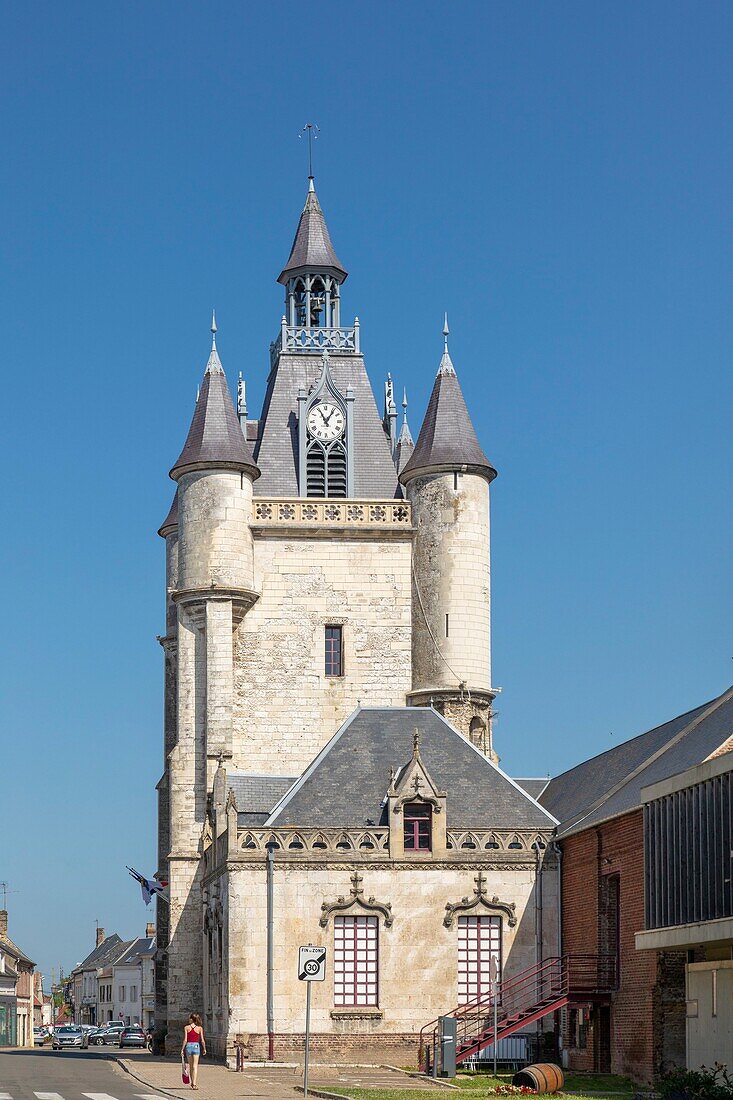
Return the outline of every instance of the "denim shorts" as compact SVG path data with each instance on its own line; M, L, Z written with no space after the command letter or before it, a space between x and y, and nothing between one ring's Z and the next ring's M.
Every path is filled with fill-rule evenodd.
M200 1056L201 1048L200 1044L197 1042L188 1042L185 1048L185 1052L187 1056L198 1055Z

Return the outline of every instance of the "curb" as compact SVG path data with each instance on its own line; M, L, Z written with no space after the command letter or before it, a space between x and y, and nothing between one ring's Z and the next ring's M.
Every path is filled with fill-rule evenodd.
M174 1090L167 1088L154 1085L140 1076L127 1066L121 1057L113 1055L108 1055L109 1059L117 1064L126 1073L147 1087L152 1089L156 1092L174 1095L179 1089Z
M354 1099L344 1094L330 1092L323 1090L313 1089L309 1086L308 1091L308 1095L316 1096L325 1100L352 1100ZM303 1094L304 1090L302 1085L293 1086L296 1092Z
M380 1067L412 1078L421 1080L432 1086L460 1091L464 1091L458 1086L454 1085L447 1081L432 1077L418 1071L407 1070L383 1063Z

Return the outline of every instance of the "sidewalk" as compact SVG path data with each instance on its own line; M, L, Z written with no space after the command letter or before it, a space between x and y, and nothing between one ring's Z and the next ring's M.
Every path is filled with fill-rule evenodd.
M243 1072L239 1073L203 1059L200 1065L198 1100L239 1100L243 1098L256 1098L260 1100L295 1100L298 1094L295 1090L297 1086L302 1086L302 1066L273 1065L269 1066L248 1066ZM416 1091L443 1091L424 1078L414 1078L386 1067L368 1066L331 1066L311 1065L309 1073L309 1087L326 1091L335 1086L343 1089L354 1088L409 1089ZM181 1064L179 1059L148 1056L144 1058L116 1058L123 1068L147 1086L168 1096L189 1097L193 1090L181 1083Z

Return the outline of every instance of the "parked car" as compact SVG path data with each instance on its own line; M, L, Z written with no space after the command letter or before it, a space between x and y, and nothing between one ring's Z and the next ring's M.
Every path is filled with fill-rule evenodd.
M33 1028L34 1045L39 1046L44 1044L49 1035L49 1032L47 1028L40 1026Z
M59 1050L71 1048L86 1048L88 1045L88 1038L87 1034L80 1026L72 1025L67 1025L56 1028L53 1035L52 1046L54 1050Z
M118 1043L121 1034L124 1029L124 1024L116 1022L111 1022L103 1026L94 1030L89 1036L89 1041L90 1045L113 1045Z
M133 1026L124 1028L120 1035L119 1042L119 1047L148 1047L148 1041L146 1033L141 1026Z

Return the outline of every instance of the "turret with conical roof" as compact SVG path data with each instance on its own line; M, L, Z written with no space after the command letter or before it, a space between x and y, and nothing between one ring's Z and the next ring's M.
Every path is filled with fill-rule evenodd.
M412 645L412 691L408 700L414 705L431 704L488 755L494 757L491 739L491 711L490 604L489 483L497 476L476 436L448 348L447 316L444 327L444 350L417 443L405 464L400 466L399 478L412 505L413 522L416 530L413 554Z

